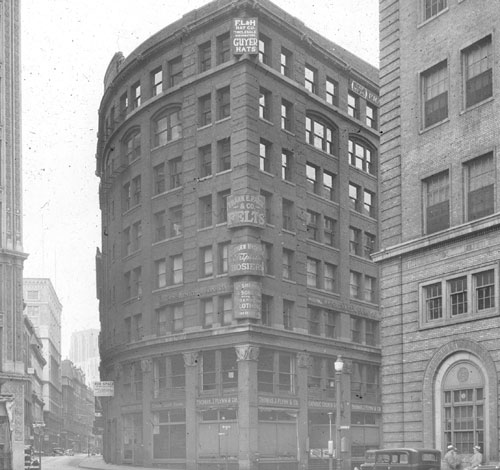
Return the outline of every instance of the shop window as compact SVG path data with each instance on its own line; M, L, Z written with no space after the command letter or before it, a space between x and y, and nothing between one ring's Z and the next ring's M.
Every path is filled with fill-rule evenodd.
M152 413L153 429L153 459L186 459L186 422L185 409L165 409L167 410L156 411Z

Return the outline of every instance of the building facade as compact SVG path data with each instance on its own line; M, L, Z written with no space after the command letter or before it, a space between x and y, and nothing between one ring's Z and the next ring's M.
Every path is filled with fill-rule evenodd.
M375 257L381 268L382 345L383 443L387 446L431 447L443 450L452 443L466 460L472 454L474 445L480 445L485 460L498 460L499 441L498 428L499 413L498 372L500 366L499 323L500 195L498 184L500 162L498 158L500 103L498 32L500 11L493 1L435 0L406 1L380 0L381 100L380 204L381 250Z
M114 381L115 397L102 399L105 419L104 454L107 461L177 468L286 469L327 468L328 439L338 436L341 446L337 453L346 470L362 461L365 449L379 446L380 403L379 399L378 272L369 255L377 248L377 185L378 105L377 70L335 44L329 42L268 1L227 1L213 2L184 16L143 43L127 58L117 52L108 67L100 110L97 158L103 231L102 248L97 254L97 278L101 328L101 380ZM345 364L337 395L334 362L340 354Z
M85 376L82 370L74 365L70 360L66 359L62 361L62 391L63 413L63 426L61 446L65 449L72 449L77 452L87 452L94 447L94 438L92 432L94 420L94 396L90 387L86 385L86 381Z
M0 61L2 65L0 69L0 253L0 310L2 321L0 325L0 384L1 431L0 448L0 458L13 459L8 465L12 464L16 468L21 468L24 463L24 389L27 378L23 361L23 350L24 330L22 290L23 266L26 255L23 251L22 234L21 102L20 57L20 0L7 0L0 5ZM6 419L8 414L13 420L12 434ZM6 406L15 410L13 415L6 412Z
M24 297L27 315L35 327L36 332L41 341L43 354L46 364L43 371L44 430L44 451L50 453L54 447L61 447L62 415L61 355L61 317L62 307L51 281L45 278L24 278Z
M86 383L89 387L93 387L94 382L99 381L99 365L100 361L98 340L99 336L99 329L86 329L88 330L77 331L73 332L71 336L70 350L69 357L75 366L81 369L85 376Z

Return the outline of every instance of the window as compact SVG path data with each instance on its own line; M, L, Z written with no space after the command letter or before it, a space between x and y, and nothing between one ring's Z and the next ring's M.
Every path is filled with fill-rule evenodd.
M376 236L370 233L366 232L364 234L364 257L368 259L371 259L371 255L374 253L376 244Z
M169 177L170 189L174 189L182 185L182 177L181 179L182 171L182 157L177 157L172 159L168 161L169 171Z
M426 192L425 197L426 233L429 234L448 228L450 224L449 211L450 211L449 202L449 181L448 170L426 179L424 183Z
M466 106L467 108L492 96L492 51L491 36L488 36L463 51Z
M221 64L230 60L230 34L226 32L225 34L218 36L216 40L217 58L217 65Z
M363 192L364 196L364 202L363 200L364 208L364 213L369 216L373 218L377 217L376 216L375 203L375 194L372 192L365 189Z
M153 168L153 191L154 195L160 194L165 192L165 164L161 163Z
M325 310L325 336L328 338L335 338L337 337L336 332L336 327L338 323L338 316L339 318L338 312L333 311L329 310Z
M132 251L138 251L140 248L140 242L142 235L142 225L140 220L132 225Z
M218 274L226 274L228 271L228 255L230 242L224 242L218 244Z
M262 295L261 302L261 322L262 324L267 326L271 326L272 322L272 297L267 295Z
M122 121L125 117L128 109L128 98L127 91L120 96L119 103L119 110L120 118Z
M374 346L378 344L378 322L372 320L366 319L365 320L365 343L368 345Z
M237 356L234 348L230 348L213 351L202 351L202 391L217 391L222 394L224 390L233 390L237 389L238 377ZM237 416L235 410L219 409L219 415L223 424L227 420L235 420ZM215 416L213 416L214 410L204 411L203 421L219 419L215 410ZM213 439L213 432L210 434Z
M133 328L134 334L133 336L135 341L140 341L143 337L143 331L142 314L138 314L140 315L134 315L133 318L134 327Z
M271 173L271 161L270 157L271 147L271 143L262 139L261 138L259 146L259 169L266 172Z
M200 277L208 277L213 275L214 271L213 251L211 246L207 246L209 247L204 247L200 249Z
M168 314L167 309L166 307L162 307L156 310L156 335L159 336L163 336L167 334L168 332Z
M200 72L208 71L211 67L211 42L209 41L199 46L198 52L199 60L199 68Z
M323 241L326 245L331 246L335 246L335 224L336 226L335 220L327 216L324 216L323 227Z
M307 258L306 268L307 286L310 287L319 288L319 261L311 258Z
M373 277L366 275L365 274L364 285L364 300L368 302L376 302L376 279Z
M474 274L473 279L475 290L476 299L476 303L475 307L478 312L487 309L495 307L495 291L494 270L489 270L478 274Z
M368 126L374 129L377 129L377 107L369 103L366 103L366 113L365 118L367 126Z
M320 216L318 213L308 210L307 209L306 215L307 238L315 241L319 241L319 220Z
M468 301L467 300L467 276L462 277L458 278L448 281L448 285L450 298L451 315L453 316L462 314L467 312Z
M292 354L271 350L272 349L261 348L259 354L257 367L258 391L260 392L277 394L284 393L294 393L295 389L295 362Z
M220 120L224 119L230 116L230 88L226 87L221 89L217 90L217 118Z
M349 227L349 250L350 254L359 256L361 252L361 230L354 227Z
M357 272L353 271L350 271L350 297L354 299L361 299L361 274Z
M124 142L123 148L124 150L124 162L126 166L141 156L141 135L139 131L136 131L129 135Z
M269 275L273 275L273 245L269 243L263 242L261 242L262 250L263 250L264 270L264 274Z
M336 143L336 131L334 128L318 118L314 118L307 116L306 119L306 142L318 149L328 153L328 154L335 155Z
M233 315L232 295L225 295L219 297L219 311L221 314L220 323L223 325L228 325L232 323Z
M166 261L165 259L155 260L156 287L161 288L166 287L167 283L167 276Z
M467 198L467 220L472 221L486 216L494 212L494 196L495 172L493 154L489 154L479 157L471 161L466 164Z
M199 199L199 214L200 228L208 227L212 225L212 196L208 195Z
M264 197L265 201L265 220L267 224L272 224L273 220L272 211L272 205L273 197L272 193L266 192L268 191L260 190L260 195Z
M334 181L335 175L325 170L323 172L323 197L324 197L329 200L333 201L335 199L334 192Z
M318 70L307 64L305 66L305 84L304 82L305 87L308 91L312 93L317 94L318 90L318 83L317 85L318 77Z
M182 129L180 110L171 110L162 114L153 121L153 144L155 147L164 145L181 137Z
M428 321L439 319L443 317L443 307L442 288L441 283L436 283L431 285L425 286L424 291L424 296L426 319Z
M173 87L179 84L182 80L183 68L182 57L180 56L173 59L168 62L169 84L170 87Z
M150 76L151 86L151 92L152 96L156 96L162 93L163 79L163 72L162 67L157 68L151 72Z
M283 180L288 181L292 181L293 179L292 172L293 154L290 150L282 149L281 160L282 160L281 169L281 176Z
M283 248L282 259L282 278L288 280L292 280L293 278L293 251L285 248Z
M292 55L291 51L287 50L287 49L283 47L281 48L280 61L280 71L282 75L289 77L291 77L291 71Z
M282 226L284 230L294 231L294 207L293 202L285 199L282 199Z
M349 160L349 164L355 167L370 174L375 174L375 169L373 159L372 150L365 145L365 144L355 140L349 139L348 146Z
M324 277L323 275L324 290L331 292L335 292L336 290L335 280L336 276L336 268L337 267L332 264L324 262Z
M443 61L422 74L422 84L424 127L428 127L445 119L448 117L448 92L447 61Z
M228 216L227 207L227 199L230 194L231 194L230 190L226 190L218 193L217 194L217 208L218 210L217 223L226 223L227 221Z
M171 284L174 285L183 284L183 259L182 255L175 255L170 257L171 263L172 276L172 280Z
M168 212L169 223L170 227L170 237L177 237L182 235L182 206L175 206L170 208Z
M260 88L259 95L259 117L266 120L271 121L271 92L263 88Z
M427 20L436 15L447 7L447 0L424 0L424 20Z
M319 177L319 168L314 165L310 163L306 163L306 187L308 191L317 194L319 193L319 183L318 185Z
M362 342L363 319L358 317L352 316L351 317L351 340L355 343L361 344Z
M231 169L231 142L230 137L217 141L217 152L218 168L218 172L222 172Z
M213 300L210 296L210 298L202 299L201 302L201 310L203 317L203 323L205 327L209 327L213 326L214 320Z
M123 186L122 190L122 194L123 210L124 212L130 209L131 205L131 184L126 182Z
M199 149L199 155L200 177L203 178L212 175L212 154L211 145L207 145Z
M283 326L285 330L292 330L293 309L294 303L291 301L284 299L283 300Z
M259 61L262 63L270 66L271 64L271 40L267 37L261 34L259 36Z
M130 227L128 227L123 230L123 250L124 256L128 256L132 253L131 244L131 238Z
M318 307L308 306L308 333L312 335L320 335L321 329L321 311Z
M153 459L184 459L186 456L186 426L185 409L169 409L155 412L152 413L153 422L155 423L155 433L153 433Z
M138 83L133 84L131 88L132 109L134 109L140 106L141 102L141 87L140 82L136 82Z
M360 115L360 101L358 96L348 92L348 115L356 119L359 119Z
M326 96L325 98L328 103L335 106L338 106L338 82L330 78L326 78Z
M199 110L199 126L202 127L211 124L211 94L207 94L199 98L198 102Z
M154 226L154 241L157 242L166 239L166 216L165 211L161 211L154 214L154 218L153 222Z
M141 175L134 177L132 180L131 186L132 196L132 204L135 206L140 204L141 200Z
M355 211L360 212L361 212L360 205L360 196L361 188L353 183L349 183L349 192L350 208Z
M293 105L292 103L282 98L281 109L281 128L288 131L292 132Z

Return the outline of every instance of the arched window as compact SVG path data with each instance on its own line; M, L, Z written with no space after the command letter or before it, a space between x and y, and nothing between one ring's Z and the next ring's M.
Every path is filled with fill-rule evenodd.
M153 146L156 147L164 145L170 142L181 138L182 134L181 112L180 109L170 109L158 115L153 121Z
M361 140L353 138L350 138L348 143L349 163L353 166L372 175L376 174L375 156L375 152L371 147Z
M123 141L123 156L124 164L128 165L129 164L141 156L141 135L140 130L137 129L129 133L128 133Z
M337 129L325 120L319 117L311 115L307 115L306 118L306 142L323 151L334 156L336 154L337 140Z

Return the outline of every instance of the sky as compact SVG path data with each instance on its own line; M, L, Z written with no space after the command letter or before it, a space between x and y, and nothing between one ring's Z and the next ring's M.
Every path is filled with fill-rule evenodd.
M62 305L62 357L68 357L70 336L73 331L100 327L95 282L95 253L100 244L100 217L98 197L98 179L95 175L95 158L97 139L98 110L103 91L103 75L114 53L121 51L126 56L145 40L189 11L207 4L208 0L86 0L21 0L22 121L23 131L23 222L24 250L29 256L24 265L24 276L50 278ZM304 22L308 27L372 64L378 67L378 0L274 0L275 4Z

